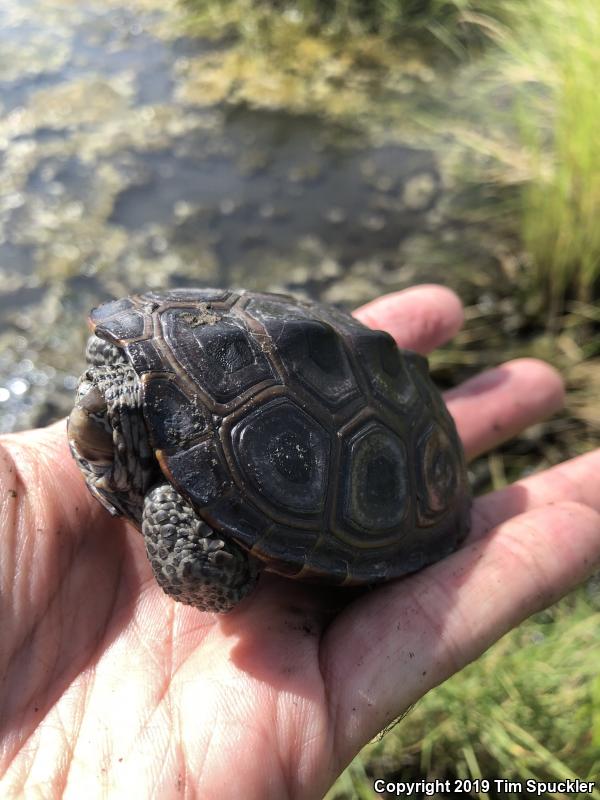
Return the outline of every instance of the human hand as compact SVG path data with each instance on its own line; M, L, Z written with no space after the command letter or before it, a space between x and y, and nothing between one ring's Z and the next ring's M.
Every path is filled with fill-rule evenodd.
M265 574L248 600L226 617L202 613L165 597L153 579L141 536L121 520L112 520L90 495L68 450L63 422L49 428L4 437L0 453L1 552L0 561L0 786L2 797L36 791L46 797L172 797L319 798L363 744L431 688L471 661L518 622L557 599L589 574L600 557L600 450L583 456L474 501L472 533L460 551L417 574L358 595L301 584ZM527 358L487 371L445 395L470 458L479 454L560 407L563 395L561 381L550 367ZM388 330L400 345L425 353L453 336L463 315L455 295L439 287L418 287L377 300L355 313L365 324Z

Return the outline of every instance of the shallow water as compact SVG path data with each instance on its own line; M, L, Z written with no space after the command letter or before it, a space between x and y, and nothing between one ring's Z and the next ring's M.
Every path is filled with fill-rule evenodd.
M201 57L224 46L183 36L177 10L166 12L157 0L133 0L126 9L105 0L4 0L0 10L0 432L44 423L69 411L74 384L82 368L86 311L100 301L144 287L202 284L290 290L349 306L417 281L436 279L453 284L447 260L422 255L435 252L436 240L450 251L461 238L460 228L443 220L444 182L435 154L415 141L374 141L345 125L312 115L212 102L187 90Z

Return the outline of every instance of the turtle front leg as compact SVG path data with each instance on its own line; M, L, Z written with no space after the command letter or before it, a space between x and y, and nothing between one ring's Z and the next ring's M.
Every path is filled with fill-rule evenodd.
M156 483L158 470L147 435L143 417L140 382L135 371L120 348L93 335L88 341L87 356L89 366L80 378L76 396L76 402L68 420L68 439L72 454L78 464L93 495L112 513L126 516L139 527L141 522L143 499L149 487Z
M223 541L208 525L198 518L190 504L167 482L154 487L145 497L142 520L142 530L146 545L146 551L158 583L164 591L178 601L194 606L203 611L225 612L231 610L255 585L258 575L256 561L234 543Z

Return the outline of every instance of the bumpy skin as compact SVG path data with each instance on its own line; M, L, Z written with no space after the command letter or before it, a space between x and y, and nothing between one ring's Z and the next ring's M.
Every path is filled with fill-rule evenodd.
M210 528L200 520L192 508L170 484L161 484L152 489L145 498L142 528L146 545L146 551L159 585L176 600L196 607L203 611L226 612L239 602L254 586L258 573L251 560L235 543L218 538Z
M452 420L430 378L426 358L397 348L389 334L369 329L337 309L285 296L211 289L186 289L135 296L101 306L90 314L96 336L115 348L139 378L139 406L156 460L157 484L166 480L223 542L235 545L264 568L290 577L342 584L367 584L391 579L420 568L454 550L469 530L470 497L464 455ZM126 514L140 527L139 516L129 514L118 496L112 511ZM157 528L154 510L147 530ZM165 580L170 570L157 569ZM110 506L110 492L102 498Z

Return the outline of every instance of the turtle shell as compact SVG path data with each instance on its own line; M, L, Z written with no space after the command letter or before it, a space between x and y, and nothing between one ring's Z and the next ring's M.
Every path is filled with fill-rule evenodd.
M283 295L210 289L186 289L142 294L102 305L90 314L95 334L123 348L141 380L144 418L162 473L193 505L200 517L224 537L231 537L272 571L289 576L338 583L373 583L413 571L453 551L468 532L470 497L463 451L452 420L429 374L425 357L400 349L386 332L370 330L341 310Z

